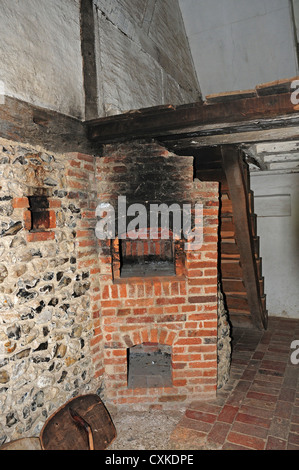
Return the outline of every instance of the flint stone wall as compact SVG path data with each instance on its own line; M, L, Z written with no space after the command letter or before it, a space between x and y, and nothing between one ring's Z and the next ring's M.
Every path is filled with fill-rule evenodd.
M228 319L228 313L226 310L223 297L221 286L222 285L218 284L218 329L217 352L217 389L221 389L228 382L230 374L232 349L231 346L231 328Z
M91 314L91 296L98 288L96 277L92 273L92 262L94 254L90 248L81 247L75 236L82 227L82 213L88 211L93 203L93 158L79 154L67 155L49 153L40 148L33 148L27 145L21 145L0 139L0 440L0 445L10 440L38 435L45 420L60 406L73 396L96 391L100 388L100 382L94 383L94 366L91 351L92 340L96 321ZM49 204L50 225L48 229L30 231L30 208L28 204L30 196L39 194L46 196ZM81 173L81 183L72 174L75 166Z

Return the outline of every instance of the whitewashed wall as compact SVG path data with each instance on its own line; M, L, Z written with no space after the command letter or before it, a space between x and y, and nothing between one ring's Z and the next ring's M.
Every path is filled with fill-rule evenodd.
M289 0L179 0L194 61L203 96L213 93L229 91L252 89L258 84L285 78L290 78L298 74L294 29L292 22L292 14Z
M262 162L266 169L262 171L251 171L251 187L254 192L255 211L257 215L257 231L260 238L260 243L262 262L262 269L265 280L265 290L267 297L267 306L270 316L283 316L293 318L299 318L299 151L299 142L269 143L255 146L255 154Z
M180 104L196 101L200 95L195 72L180 10L178 0L94 0L97 69L98 115L116 114L127 110L169 103ZM0 0L0 79L4 84L6 94L39 106L52 109L84 120L85 106L80 31L80 0Z
M84 112L84 101L80 31L79 0L0 0L0 80L4 81L5 94L36 105L59 111L63 113L81 118Z
M96 49L98 76L98 103L100 115L108 115L117 114L129 110L170 103L175 105L197 101L200 97L199 88L179 5L178 0L95 0L96 14L97 51Z

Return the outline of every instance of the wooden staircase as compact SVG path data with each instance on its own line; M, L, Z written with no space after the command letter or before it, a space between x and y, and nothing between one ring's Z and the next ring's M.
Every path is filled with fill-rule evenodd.
M217 152L213 158L209 157L208 162L201 159L196 163L196 177L205 180L216 180L220 182L220 195L221 199L220 210L220 235L219 258L221 269L221 278L223 291L230 322L235 326L266 328L267 324L266 296L264 290L264 279L262 275L262 261L259 251L259 238L257 234L257 218L254 212L254 195L250 188L250 178L248 166L241 158L241 171L243 175L244 187L244 193L246 200L246 213L241 216L247 218L248 225L237 219L239 230L236 234L236 218L240 217L240 212L234 209L234 205L231 197L230 186L227 180L227 176L221 156ZM255 280L257 285L256 298L252 298L254 291L248 281L248 264L252 264L251 268L255 275ZM249 253L244 255L244 246L240 246L243 241L247 225L252 252L252 258Z
M232 324L240 326L252 326L250 307L248 303L247 294L243 279L243 272L238 245L236 238L235 228L231 202L228 188L221 186L220 234L221 235L220 250L222 286L225 294L226 303ZM266 296L264 290L264 279L262 275L262 260L259 253L259 238L257 234L256 216L254 210L253 192L249 189L248 194L248 199L250 211L250 217L255 259L257 270L259 285L259 289L263 310L266 311Z

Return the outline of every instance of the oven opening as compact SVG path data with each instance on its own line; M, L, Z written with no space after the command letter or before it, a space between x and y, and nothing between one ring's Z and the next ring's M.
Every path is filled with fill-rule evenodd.
M176 274L175 269L174 244L172 240L147 240L120 240L120 277L125 278L131 277L164 276L171 276Z
M132 389L139 388L149 388L172 387L172 371L171 350L171 346L163 345L155 343L144 343L127 349L128 373L128 388Z

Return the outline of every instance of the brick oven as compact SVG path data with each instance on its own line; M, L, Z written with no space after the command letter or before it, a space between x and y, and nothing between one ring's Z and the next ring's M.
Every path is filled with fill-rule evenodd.
M176 403L185 403L195 398L206 399L215 396L217 385L217 272L218 213L219 195L218 183L193 180L193 157L179 157L154 143L135 142L130 144L107 145L102 158L97 160L98 204L113 206L118 224L115 224L115 237L99 240L101 328L103 337L104 363L104 392L106 401L119 405L128 404L141 406L164 407ZM202 206L203 236L202 245L191 249L184 237L174 233L174 215L170 213L168 236L163 232L165 228L159 219L155 227L155 238L150 231L150 215L154 204L178 205L182 207L191 207L191 216L193 228L197 222L194 208L197 203ZM146 225L138 228L138 238L130 232L139 204L147 209ZM126 198L126 221L119 212L119 197Z

